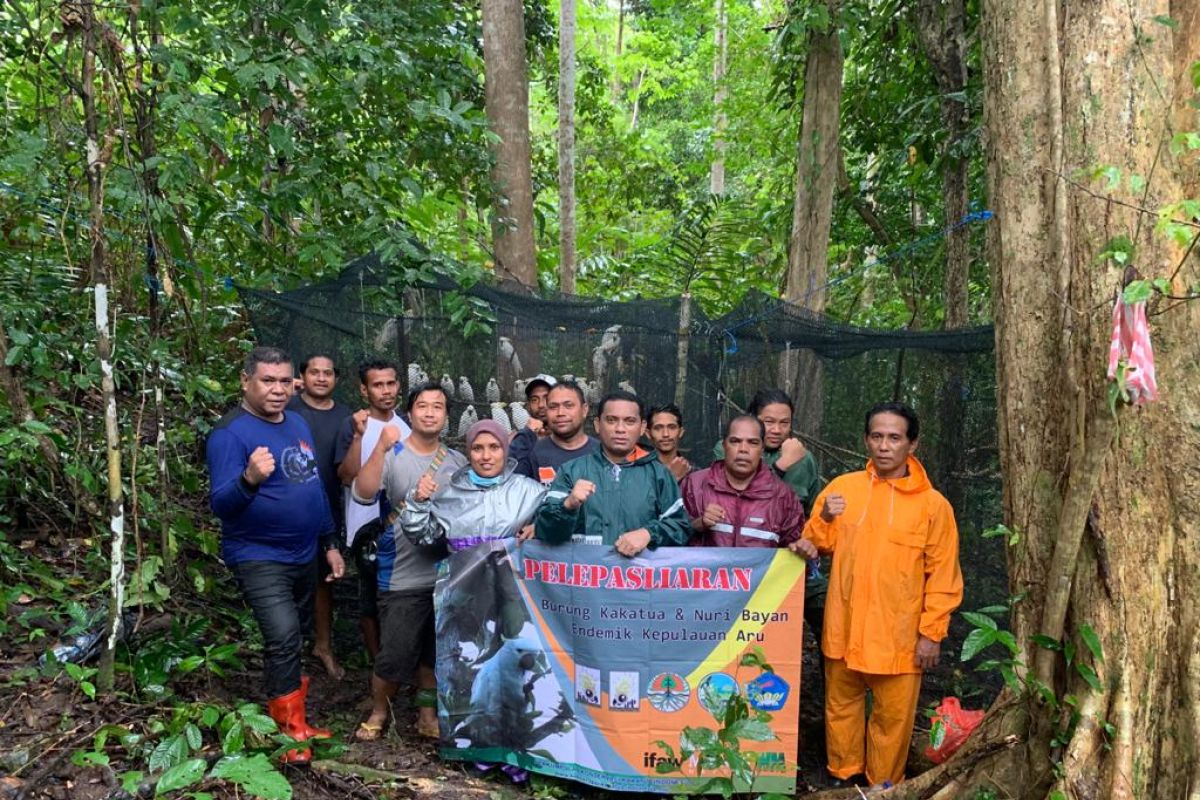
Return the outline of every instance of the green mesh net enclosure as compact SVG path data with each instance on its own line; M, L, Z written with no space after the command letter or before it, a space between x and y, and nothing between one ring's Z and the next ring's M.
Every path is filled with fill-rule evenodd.
M744 409L757 388L784 387L796 401L795 428L817 457L825 478L864 467L863 414L874 402L897 399L913 406L923 421L918 456L955 509L960 528L966 589L964 611L1002 603L1008 592L1002 540L980 535L1001 520L1001 494L996 435L995 371L992 327L945 331L881 331L844 325L762 294L750 294L731 312L714 320L684 297L613 302L595 298L535 295L519 285L462 287L443 277L413 283L414 270L402 261L385 264L373 253L348 264L336 280L279 293L239 288L259 343L283 347L296 357L315 352L331 354L341 368L340 398L355 407L359 405L355 365L367 357L383 356L398 362L404 389L424 379L453 384L448 439L459 444L465 419L490 417L509 425L522 425L523 381L540 372L579 380L593 402L612 388L631 388L649 405L675 401L685 416L684 454L696 465L707 465L724 421ZM989 683L960 673L956 655L969 627L956 617L944 666L927 681L935 691L959 694L968 702Z

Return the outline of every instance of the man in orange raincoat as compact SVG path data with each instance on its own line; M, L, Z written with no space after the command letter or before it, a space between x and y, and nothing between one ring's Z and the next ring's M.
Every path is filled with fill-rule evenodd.
M898 402L874 405L866 414L865 441L869 456L868 468L833 479L816 500L803 536L833 557L822 639L826 681L826 732L829 773L845 781L863 772L871 785L902 780L914 724L922 671L937 665L952 613L962 601L963 584L958 557L958 535L952 507L932 486L922 465L913 456L918 444L919 422L913 410ZM874 695L869 723L866 719L866 690Z

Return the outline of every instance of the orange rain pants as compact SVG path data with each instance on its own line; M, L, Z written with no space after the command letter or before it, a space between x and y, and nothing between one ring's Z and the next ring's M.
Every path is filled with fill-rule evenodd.
M922 675L918 672L889 675L862 673L849 669L844 660L825 658L826 742L829 773L844 780L864 771L869 784L876 785L889 780L893 785L902 781L913 731ZM866 693L869 688L873 697L870 719L866 719Z

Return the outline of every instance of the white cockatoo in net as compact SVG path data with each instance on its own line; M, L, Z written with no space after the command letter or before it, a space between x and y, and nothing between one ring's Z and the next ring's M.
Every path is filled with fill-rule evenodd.
M491 403L491 419L500 425L506 433L512 433L512 424L505 410L503 403L497 401Z
M473 405L468 405L461 415L458 423L457 436L460 438L465 438L467 433L471 426L478 422L478 415Z
M523 403L515 401L509 404L509 408L515 430L519 430L523 429L529 424L530 416Z

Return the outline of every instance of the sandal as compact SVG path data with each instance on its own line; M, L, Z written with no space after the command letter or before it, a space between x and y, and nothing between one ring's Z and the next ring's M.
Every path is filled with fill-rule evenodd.
M372 742L377 741L381 738L384 726L381 724L377 724L363 721L351 736L351 742Z
M425 738L436 739L440 738L439 726L437 722L428 722L418 719L416 729L418 735Z

